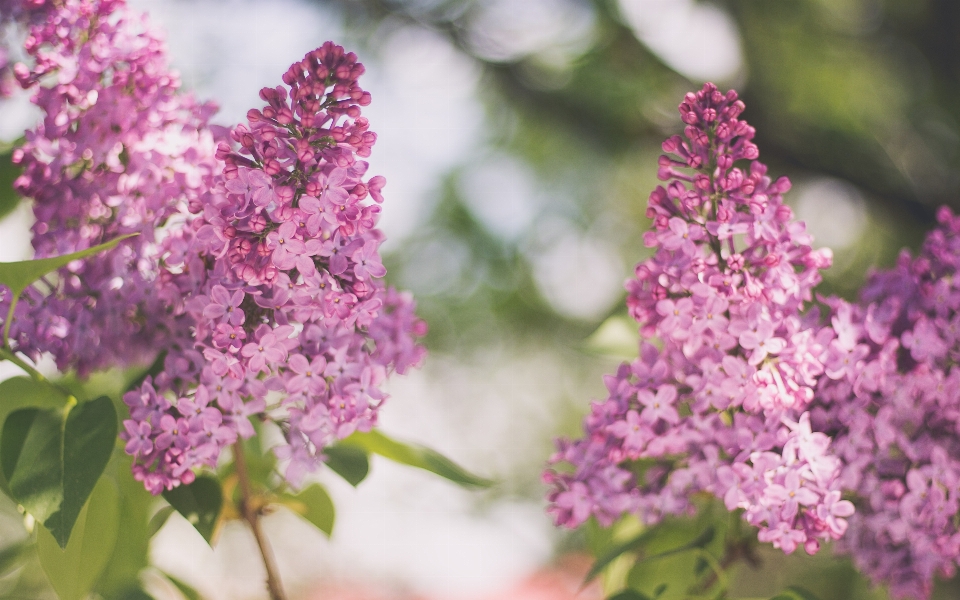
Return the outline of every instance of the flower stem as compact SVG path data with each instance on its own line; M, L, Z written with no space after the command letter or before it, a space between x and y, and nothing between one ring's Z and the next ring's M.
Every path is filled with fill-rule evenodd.
M247 522L251 529L260 551L266 571L266 584L272 600L287 600L282 588L275 559L266 538L263 533L259 519L260 515L259 507L254 505L252 489L245 460L242 440L238 440L233 447L235 469L241 494L240 511L243 517Z
M0 360L9 360L22 369L36 381L42 383L47 383L47 380L41 373L24 361L13 352L6 347L0 348Z

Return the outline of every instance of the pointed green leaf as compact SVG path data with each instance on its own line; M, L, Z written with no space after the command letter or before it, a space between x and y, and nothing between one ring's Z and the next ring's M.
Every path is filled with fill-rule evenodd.
M276 470L277 458L273 449L264 450L263 444L264 434L264 424L255 420L251 423L255 431L255 435L242 440L242 445L247 473L254 491L274 491L283 486L282 478ZM227 477L236 473L235 461L229 461L220 468L217 474L219 479L225 481Z
M165 506L158 510L149 521L147 535L150 538L157 534L170 517L177 510L172 506Z
M113 403L108 397L102 396L97 399L79 404L71 409L67 415L63 436L63 475L64 503L59 520L52 527L45 522L62 546L66 545L72 526L81 508L108 464L118 436L118 417Z
M320 484L314 484L307 487L296 494L285 494L282 499L282 503L322 531L329 537L332 533L335 517L335 507L327 491Z
M163 493L163 497L182 515L188 520L209 544L212 540L223 504L223 496L221 486L217 479L207 476L199 476L190 485L181 485Z
M588 583L601 573L607 566L624 553L638 549L659 532L654 528L646 530L637 536L617 546L599 558L589 571L583 583ZM714 527L707 527L693 540L676 548L640 559L635 564L652 561L695 549L702 548L711 542L715 536L716 532Z
M7 152L0 155L0 219L6 216L15 209L21 199L19 195L13 189L13 183L19 174L20 168L12 163L11 159L12 153Z
M0 440L0 462L14 499L40 522L44 522L60 511L63 501L63 468L61 452L63 419L56 411L29 408L13 412L7 417Z
M77 517L108 462L117 436L117 415L110 398L102 397L95 400L77 405L66 411L66 416L60 410L21 409L10 414L4 424L0 441L0 464L13 498L50 531L61 546L65 547Z
M63 408L67 402L67 397L58 387L46 382L40 382L25 376L17 376L0 382L0 422L4 421L7 415L14 410L27 407L48 408Z
M326 457L326 465L349 483L355 487L366 478L369 472L369 460L367 452L359 447L341 444L323 449Z
M650 528L643 531L634 537L618 545L603 553L591 567L584 579L584 585L590 582L594 579L608 566L623 554L639 549L657 534L656 529Z
M46 408L63 408L68 400L61 390L46 382L39 382L29 377L19 376L0 382L0 428L10 413L20 409L29 407ZM9 487L2 468L0 468L0 488L10 496ZM3 459L3 453L0 449L0 463Z
M618 314L605 320L584 342L585 348L589 351L600 354L630 360L637 358L639 344L639 336L637 323L626 314Z
M417 445L411 445L395 440L376 430L368 432L357 432L341 442L341 445L350 445L361 448L369 452L378 454L395 462L429 471L465 487L489 487L493 482L470 473L443 455L431 449Z
M118 444L114 449L112 458L105 471L103 477L114 481L120 493L119 518L121 523L113 553L95 587L94 591L107 600L130 600L143 597L142 587L139 576L142 570L148 566L149 536L150 515L157 502L156 497L146 491L142 483L134 479L131 470L133 458L125 453L122 446Z
M650 562L692 550L702 548L711 542L715 536L715 529L712 527L708 527L692 541L670 550L644 557L636 562L637 565L644 562Z
M0 576L5 574L19 564L22 556L26 554L30 547L28 543L24 541L9 546L0 551Z
M607 600L651 600L649 596L637 590L623 590L609 597Z
M128 589L124 590L109 598L117 600L155 600L152 596L142 589L138 587Z
M798 595L804 600L820 600L818 596L800 586L789 586L788 589Z
M124 386L124 391L127 392L140 388L148 376L155 377L164 370L165 362L167 351L165 350L159 353L151 364L145 368L127 371L125 375L127 380Z
M263 437L261 424L254 424L257 435L243 440L244 456L248 475L254 484L265 489L271 489L271 476L275 474L277 461L275 453L271 450L264 451L261 441ZM231 468L235 465L231 462Z
M163 576L173 584L187 600L203 600L203 598L198 591L188 584L177 578L163 571Z
M139 234L128 234L102 244L77 252L61 256L34 260L13 262L0 262L0 283L9 287L14 297L18 297L23 290L42 276L68 264L73 261L93 255L113 248L122 241Z
M799 586L790 586L777 595L773 600L820 600L817 596L805 589Z
M40 528L37 535L37 549L40 562L60 600L81 600L88 595L107 564L113 552L119 528L119 494L115 484L109 478L101 478L77 519L74 533L66 547L61 549L57 540L46 529Z

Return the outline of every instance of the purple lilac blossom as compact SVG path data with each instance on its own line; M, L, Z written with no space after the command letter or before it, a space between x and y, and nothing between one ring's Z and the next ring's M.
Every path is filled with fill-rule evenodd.
M415 340L426 333L426 324L416 318L411 296L385 288L380 278L386 273L377 250L384 237L376 225L381 210L383 177L366 178L367 158L377 137L360 113L371 97L356 81L365 70L354 54L328 42L296 63L283 75L284 86L260 90L267 107L248 111L248 121L232 131L233 145L221 142L216 156L226 164L207 195L189 205L189 225L174 231L163 242L162 296L171 300L177 318L190 324L192 338L170 350L163 372L123 398L132 412L121 435L135 458L134 473L153 494L193 480L195 468L215 465L223 448L253 433L250 417L278 422L288 442L274 450L286 463L285 478L295 486L322 462L324 448L358 430L367 431L376 424L378 411L387 396L380 387L390 372L404 372L421 361L425 351Z
M850 529L838 544L840 550L851 554L859 569L878 583L888 584L892 597L926 599L931 593L935 576L952 577L960 560L960 395L960 370L955 369L960 353L960 219L944 207L938 214L939 226L929 234L916 258L904 252L895 268L873 274L866 283L858 305L832 300L834 338L829 341L826 363L826 377L822 377L811 412L813 425L833 437L833 447L844 463L840 481L844 489L856 491L857 512L850 520Z
M165 229L175 226L171 218L199 200L211 186L218 167L215 138L206 122L215 109L179 92L178 74L168 69L164 42L143 18L132 15L121 0L28 0L20 3L4 2L4 18L21 18L28 26L25 49L33 64L17 64L14 70L21 87L34 91L33 101L43 112L42 121L26 132L25 143L14 151L13 160L24 169L14 188L34 201L33 247L37 258L60 255L85 249L130 233L140 234L110 251L69 265L55 277L46 277L44 289L29 288L17 308L10 335L14 348L36 360L43 351L53 354L60 369L76 368L81 375L98 368L147 362L174 338L189 334L185 329L177 330L158 291L158 257ZM5 287L0 312L5 316L11 299Z
M827 336L804 311L831 258L829 250L813 250L803 224L796 221L780 196L791 187L787 178L772 180L757 157L753 128L738 118L745 106L733 91L723 94L709 83L700 92L688 94L679 108L687 139L675 135L664 142L658 177L669 183L652 191L647 214L654 226L644 237L645 245L656 249L653 257L637 265L634 278L627 281L628 307L644 338L638 359L605 378L609 398L593 403L584 423L585 436L578 440L560 440L551 464L568 463L573 471L548 469L543 476L550 487L548 510L560 526L576 527L592 515L604 526L626 513L636 513L645 523L655 523L666 515L693 512L692 494L706 491L723 500L729 510L743 509L743 519L759 528L759 538L790 554L800 545L813 554L822 540L838 539L844 532L854 505L840 498L840 462L833 454L828 436L812 429L807 409L824 366L820 359Z

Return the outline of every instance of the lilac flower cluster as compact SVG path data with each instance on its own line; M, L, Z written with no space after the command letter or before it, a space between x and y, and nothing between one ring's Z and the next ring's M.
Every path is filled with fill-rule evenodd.
M960 219L944 207L938 214L939 226L929 235L916 259L904 252L895 269L873 274L864 288L860 305L834 301L833 328L837 335L830 342L826 374L817 390L817 401L811 412L813 425L833 437L835 451L844 461L840 484L858 494L857 512L838 547L851 554L860 569L876 581L887 583L894 598L927 598L936 574L952 577L960 560L960 397L960 372L955 368L960 354Z
M802 313L831 258L829 252L811 250L811 238L781 199L791 184L784 178L771 181L752 141L755 130L739 117L745 106L733 91L723 94L711 83L679 105L686 137L674 136L664 142L659 175L666 182L650 195L648 214L654 224L643 240L657 252L636 267L635 277L627 282L629 308L645 339L638 359L605 379L610 397L594 404L584 422L585 438L575 441L561 440L551 463L570 463L572 471L547 470L544 480L551 486L549 511L558 524L573 528L593 514L605 526L624 513L636 513L647 523L692 510L690 495L703 491L722 499L730 510L743 509L743 518L760 529L759 538L790 554L800 545L813 554L821 541L840 538L854 507L840 496L840 462L833 454L828 436L812 430L807 409L825 365L820 359L826 334ZM744 169L734 166L740 160L750 161Z
M357 430L370 430L385 396L379 385L391 371L403 372L420 361L425 351L414 340L425 333L425 324L414 316L411 297L384 288L380 279L386 273L377 250L384 238L377 226L384 177L365 178L368 157L376 136L360 113L371 97L357 82L364 69L354 54L328 42L290 67L282 78L287 87L263 88L261 96L268 106L248 112L248 123L232 130L233 147L222 142L216 154L226 165L207 196L188 207L195 217L165 240L161 295L176 302L177 314L191 324L192 339L170 350L163 373L123 399L131 407L131 420L124 422L127 451L136 457L135 474L154 493L191 481L195 467L214 464L225 446L254 433L249 419L253 414L279 422L289 443L275 450L287 463L286 478L295 485L321 462L323 448Z
M206 120L214 110L179 92L179 77L168 69L164 44L145 22L131 15L120 0L30 0L4 4L5 17L22 17L29 25L25 47L33 65L16 64L16 78L25 89L36 89L32 100L43 112L43 120L26 134L26 142L14 152L13 160L24 169L14 187L34 202L33 244L38 258L79 251L130 233L140 234L111 251L70 265L55 278L46 278L47 290L29 289L19 305L10 331L14 348L36 359L41 352L52 353L61 369L75 368L82 374L101 367L142 363L186 331L177 331L167 316L166 302L157 294L159 243L172 216L197 203L210 187L217 169L216 142ZM0 314L6 315L10 300L8 292L0 303Z

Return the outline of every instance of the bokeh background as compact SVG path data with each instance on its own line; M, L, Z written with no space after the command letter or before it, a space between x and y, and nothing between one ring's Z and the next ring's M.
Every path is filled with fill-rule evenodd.
M413 291L430 329L425 368L390 383L391 401L382 414L383 429L394 436L432 446L500 484L485 493L467 492L426 474L378 461L358 490L321 472L337 504L338 523L330 541L284 512L267 517L266 526L292 597L338 600L564 600L575 597L589 563L583 534L557 531L545 515L540 473L558 435L576 435L589 401L606 395L600 376L636 352L636 333L625 312L623 282L647 253L641 241L647 196L654 187L661 140L682 129L676 107L684 94L707 81L741 92L764 163L795 182L788 199L820 243L836 253L822 291L851 296L871 267L891 265L902 247L916 247L941 203L960 209L960 4L954 0L129 0L167 33L170 52L188 90L221 106L216 122L232 126L260 103L257 94L307 51L331 38L358 53L368 70L362 83L374 96L366 113L379 137L371 160L372 172L385 175L384 247L390 283ZM184 520L173 518L153 541L154 563L215 600L264 599L261 567L252 539L239 523L229 523L212 551ZM885 598L857 577L846 562L821 555L816 559L768 555L760 571L742 570L738 587L744 595L772 594L790 581L802 581L825 598ZM0 260L29 258L29 206L19 206L0 222ZM0 140L13 141L36 117L25 96L0 101ZM35 573L22 569L0 579L0 597L46 598ZM0 545L25 534L13 506L0 510ZM6 156L0 171L0 200L8 205L13 171ZM158 579L153 585L156 597L179 597ZM580 591L578 598L599 598L596 587Z

